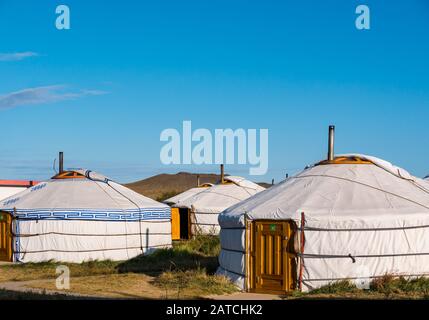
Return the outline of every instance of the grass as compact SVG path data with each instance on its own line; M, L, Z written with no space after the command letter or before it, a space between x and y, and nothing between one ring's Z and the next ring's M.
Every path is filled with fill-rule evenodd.
M36 263L17 264L0 266L0 282L13 281L26 281L40 279L55 278L59 275L56 274L56 268L60 265L67 265L70 269L70 274L76 277L90 275L109 274L116 273L117 262L107 260L105 261L90 261L79 264L69 263L62 263L51 261Z
M400 295L405 294L412 296L418 296L423 295L426 299L429 298L429 278L422 277L414 278L407 279L403 277L394 277L391 275L386 275L382 277L375 279L371 284L370 290L380 292L387 296L398 294Z
M397 277L391 274L387 274L383 276L372 279L369 290L358 289L353 282L345 280L332 283L307 293L294 292L292 296L295 298L331 298L336 299L340 298L353 299L429 299L429 278L424 277L412 278Z
M178 242L174 244L172 248L155 250L152 254L146 255L141 255L119 264L117 268L120 273L132 272L139 273L146 273L153 274L168 271L176 271L193 270L202 268L206 270L209 274L213 274L216 270L218 266L218 255L220 251L220 242L218 237L210 236L199 236L191 240Z
M153 281L154 285L165 290L165 298L175 298L179 299L184 298L196 298L210 295L232 293L239 290L226 278L222 276L212 275L208 275L204 269L197 269L195 270L164 272Z
M157 250L148 255L142 255L129 260L120 262L106 261L91 261L79 264L61 263L51 261L40 263L34 263L7 265L0 266L0 282L33 280L31 287L49 290L55 290L56 266L61 265L66 265L70 268L71 280L71 288L73 292L101 297L114 298L164 299L179 298L195 298L218 294L225 294L235 292L236 288L228 279L214 274L218 266L218 255L220 251L220 242L218 236L198 236L191 240L175 242L172 248ZM307 293L295 291L287 298L298 299L429 299L429 278L405 278L387 274L372 280L369 290L361 290L351 281L341 281L332 283ZM44 294L18 293L0 289L0 298L9 297L13 299L40 298ZM59 295L51 298L71 298Z
M235 287L228 279L214 274L218 266L218 255L220 251L220 242L218 236L198 236L191 240L175 242L172 248L166 249L159 249L148 255L141 255L129 260L120 262L106 261L91 261L79 264L65 263L60 263L52 261L37 263L16 264L0 266L0 282L15 281L32 281L29 287L55 291L56 266L67 265L70 269L72 291L83 294L111 298L141 298L145 299L156 298L194 298L209 295L230 293L236 291Z
M361 292L361 290L356 287L357 286L350 281L345 280L341 281L335 282L314 290L309 293L313 295L322 294L337 294L352 293Z
M174 248L187 250L190 252L194 252L208 256L218 256L221 249L220 244L220 240L218 236L208 235L201 235L196 237L190 241L179 241L174 244Z
M126 273L128 274L113 274L78 277L72 277L70 280L70 290L66 290L67 294L76 293L83 295L100 298L112 299L160 299L163 297L164 291L152 284L154 278L143 274ZM38 280L27 285L31 288L47 290L53 291L57 290L55 284L55 280Z

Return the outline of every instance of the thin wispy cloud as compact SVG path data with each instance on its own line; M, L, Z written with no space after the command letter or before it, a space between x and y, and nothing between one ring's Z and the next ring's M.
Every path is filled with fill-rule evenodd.
M0 95L0 109L7 109L17 107L19 106L36 105L59 102L60 101L71 100L87 96L102 95L108 93L100 90L83 90L73 91L69 90L67 86L63 85L53 85L51 86L47 86L24 89L22 90Z
M39 54L35 52L27 51L29 52L25 52L5 53L0 53L0 61L19 61L27 58L34 57L38 56Z

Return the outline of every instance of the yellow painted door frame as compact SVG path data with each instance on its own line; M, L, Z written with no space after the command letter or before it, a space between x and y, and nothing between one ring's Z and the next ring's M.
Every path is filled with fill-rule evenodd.
M12 245L13 241L12 224L12 217L10 213L4 212L0 212L0 261L8 261L12 262L13 253L13 249Z

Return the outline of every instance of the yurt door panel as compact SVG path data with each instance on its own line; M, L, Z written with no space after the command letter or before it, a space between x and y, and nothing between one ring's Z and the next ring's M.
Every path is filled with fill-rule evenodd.
M179 208L173 208L175 207L171 208L171 224L172 240L180 240L180 219Z
M288 284L288 272L289 274L287 251L288 243L290 236L290 227L287 222L271 221L257 221L255 227L255 247L256 251L254 276L255 275L254 283L256 291L287 291L289 287Z
M0 212L0 261L12 261L12 240L11 223L12 219L10 214Z

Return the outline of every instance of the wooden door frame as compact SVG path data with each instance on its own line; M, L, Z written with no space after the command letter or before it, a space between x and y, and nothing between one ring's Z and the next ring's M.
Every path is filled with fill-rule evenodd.
M193 235L192 224L191 218L192 216L192 212L190 208L187 208L188 220L188 240L192 239Z
M9 225L9 230L6 231L9 233L8 242L7 246L10 248L6 251L6 255L4 256L0 256L0 261L14 262L13 261L13 256L14 252L13 247L13 215L10 213L6 211L0 211L0 214L5 215L6 215L8 220L7 222Z
M293 251L294 245L294 236L297 229L295 221L289 220L273 220L269 219L265 220L261 219L261 220L246 221L245 233L246 231L245 240L245 249L247 254L246 263L246 271L245 269L247 290L249 292L261 293L284 294L293 291L289 287L297 288L297 268L290 263L292 259L296 259L296 255ZM256 226L258 222L278 224L281 223L288 223L290 230L290 236L287 245L287 251L288 253L283 262L285 270L287 270L285 276L286 277L285 281L288 288L283 291L260 289L262 288L256 288L256 258L257 251L256 244Z

